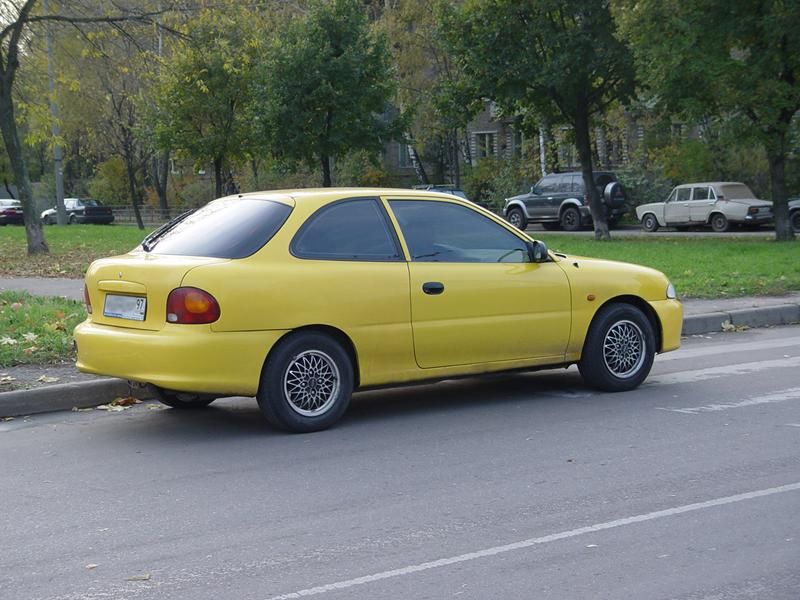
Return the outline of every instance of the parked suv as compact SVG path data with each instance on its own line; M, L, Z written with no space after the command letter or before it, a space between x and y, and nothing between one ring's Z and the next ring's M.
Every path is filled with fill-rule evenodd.
M504 215L511 224L524 230L529 223L541 223L545 229L552 230L561 228L567 231L575 231L586 225L591 225L592 219L589 204L589 197L585 189L582 173L578 172L548 174L531 187L531 192L505 199ZM625 212L626 195L624 189L612 172L593 172L593 179L607 211L607 220L610 227L614 227Z

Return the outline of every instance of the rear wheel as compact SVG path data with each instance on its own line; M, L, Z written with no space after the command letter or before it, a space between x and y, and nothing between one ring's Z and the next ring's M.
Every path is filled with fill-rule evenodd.
M587 384L600 390L614 392L631 390L639 386L647 376L652 366L656 349L655 333L651 322L640 309L631 304L608 304L599 311L593 320L585 341L581 360L578 364L579 370Z
M796 210L791 214L790 218L792 229L795 233L800 233L800 210Z
M155 386L152 388L155 393L157 399L162 403L173 408L180 409L198 409L206 407L214 401L216 397L203 394L178 392L161 388Z
M525 230L527 226L527 219L524 213L520 208L514 207L508 211L507 218L508 222L517 228L521 230Z
M652 213L648 213L643 216L641 222L642 229L648 232L654 232L658 229L659 225L657 219Z
M69 224L77 224L78 220L77 221L77 216L73 214L74 215L70 215L68 221Z
M711 217L710 223L713 231L719 233L728 231L730 226L728 220L723 214L719 213L714 213Z
M271 352L263 371L261 383L257 396L259 406L268 421L277 428L296 433L324 430L337 422L348 408L354 384L353 367L352 361L340 344L327 335L317 332L301 332L283 339Z
M562 211L561 218L561 227L566 231L576 231L580 229L581 223L580 212L575 206L568 206Z

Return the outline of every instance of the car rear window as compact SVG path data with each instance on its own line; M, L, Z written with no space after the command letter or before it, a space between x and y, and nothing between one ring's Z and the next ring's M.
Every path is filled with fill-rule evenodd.
M152 252L159 254L238 259L252 255L267 243L281 227L292 210L290 206L274 201L243 198L232 198L213 201L174 224L178 219L166 225L163 233L155 232L150 237L149 247Z
M749 188L749 187L743 184L738 184L736 185L722 185L720 191L725 198L730 200L735 199L755 199L756 197Z

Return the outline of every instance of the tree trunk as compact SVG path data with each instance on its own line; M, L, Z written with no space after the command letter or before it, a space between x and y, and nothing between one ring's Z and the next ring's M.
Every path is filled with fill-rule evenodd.
M5 81L0 84L0 126L11 168L17 187L17 191L23 210L27 241L27 250L29 255L49 252L49 248L46 242L39 215L36 214L28 172L23 156L15 118L11 85Z
M169 171L169 166L170 150L165 150L160 155L153 158L153 182L158 196L161 215L162 219L168 219L169 215L169 211L167 193L167 186Z
M259 178L259 160L253 157L250 162L253 179L253 191L259 191L261 190Z
M606 240L611 239L607 222L605 206L602 202L601 196L594 183L593 175L592 154L591 142L589 132L589 115L583 111L576 115L574 124L576 145L581 165L582 174L585 188L590 200L590 209L594 224L595 240Z
M769 164L773 209L775 225L776 241L789 241L795 238L789 217L787 193L785 175L786 143L786 135L784 131L774 131L766 144L767 157Z
M323 175L323 187L332 187L330 157L327 155L322 155L320 159Z
M452 151L453 163L453 182L457 188L461 189L460 154L458 144L458 130L452 130L450 137L450 142Z
M129 189L130 198L138 228L143 231L144 226L139 207L138 194L136 189L135 170L132 163L133 161L131 157L127 152L124 157L126 167Z
M409 154L418 179L419 183L423 185L428 185L430 182L422 162L416 149L413 145L409 145L408 148Z
M215 193L215 198L220 198L223 196L222 187L223 189L222 172L222 157L218 157L213 160L214 171Z

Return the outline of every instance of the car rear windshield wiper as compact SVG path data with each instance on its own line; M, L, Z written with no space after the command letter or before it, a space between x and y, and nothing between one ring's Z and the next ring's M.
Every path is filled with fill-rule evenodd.
M172 220L162 226L144 238L141 245L145 252L150 252L156 245L159 239L198 209L194 208L181 214Z

